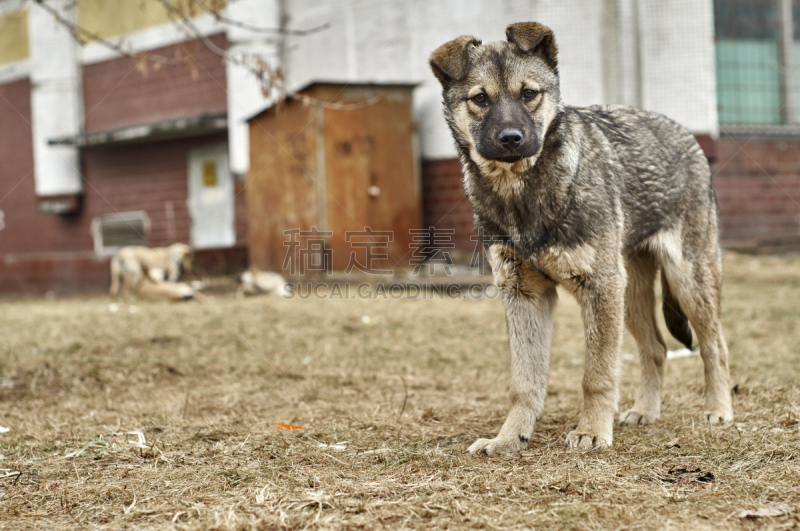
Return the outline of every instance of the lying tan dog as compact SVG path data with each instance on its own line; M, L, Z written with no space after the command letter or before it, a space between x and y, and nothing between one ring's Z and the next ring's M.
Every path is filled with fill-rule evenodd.
M124 247L111 259L111 281L110 294L114 297L120 294L124 297L136 294L146 277L152 280L156 283L164 280L174 283L178 281L182 272L187 272L191 270L192 250L187 244L177 243L164 248Z
M278 273L262 271L253 268L244 272L239 279L240 285L237 291L237 298L241 298L245 296L265 295L274 294L281 296L285 293L287 281Z
M141 286L136 294L137 299L152 301L182 301L191 300L195 298L194 290L187 284L183 282L178 282L156 281L148 277L144 277L141 282Z

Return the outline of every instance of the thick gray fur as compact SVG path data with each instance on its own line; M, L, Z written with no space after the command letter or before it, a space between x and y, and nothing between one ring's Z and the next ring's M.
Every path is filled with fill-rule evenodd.
M469 452L493 455L523 450L543 409L556 285L567 288L581 304L586 334L586 370L583 382L584 404L576 430L567 435L566 446L582 448L611 446L613 415L617 409L620 348L625 324L638 341L643 379L633 407L618 418L621 424L647 424L659 417L666 348L655 321L654 281L661 269L665 315L670 332L689 347L692 342L690 322L697 335L706 373L705 418L713 424L732 420L726 347L719 320L721 273L717 207L706 157L691 133L665 116L624 106L569 107L561 102L555 38L549 28L533 22L509 25L506 40L484 44L473 37L461 37L440 47L431 56L431 69L443 85L444 113L458 148L464 174L464 188L473 208L475 225L490 252L493 270L506 307L512 359L512 409L497 438L477 440Z

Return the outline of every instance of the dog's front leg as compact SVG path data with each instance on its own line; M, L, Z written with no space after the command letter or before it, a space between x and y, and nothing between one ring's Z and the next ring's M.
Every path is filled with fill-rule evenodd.
M620 352L624 330L624 302L625 280L624 268L615 268L613 273L586 283L577 293L581 305L585 331L586 348L584 377L582 382L584 401L577 428L568 434L566 441L566 447L585 449L610 447L613 442L613 422L619 399L618 385L621 354Z
M493 246L490 250L496 283L501 293L506 312L511 358L511 395L512 407L498 435L493 439L479 439L469 447L468 452L485 454L491 456L516 452L524 450L533 431L535 423L543 414L549 368L550 345L552 332L552 317L557 298L555 286L551 281L519 260L508 248Z

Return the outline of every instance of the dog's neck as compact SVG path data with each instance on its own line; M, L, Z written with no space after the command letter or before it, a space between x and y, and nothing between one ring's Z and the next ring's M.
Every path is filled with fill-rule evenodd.
M469 158L479 170L480 178L484 180L497 195L506 198L522 193L525 186L525 174L534 168L539 155L525 158L519 161L511 163L484 159L473 146L469 151Z

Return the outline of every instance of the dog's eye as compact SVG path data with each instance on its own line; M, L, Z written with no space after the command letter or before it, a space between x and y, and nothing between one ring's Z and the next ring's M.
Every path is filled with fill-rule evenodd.
M538 95L537 91L533 89L524 89L522 92L522 96L524 100L529 101L533 99Z
M478 93L472 97L472 100L477 104L481 106L483 106L487 104L488 103L488 99L485 93Z

